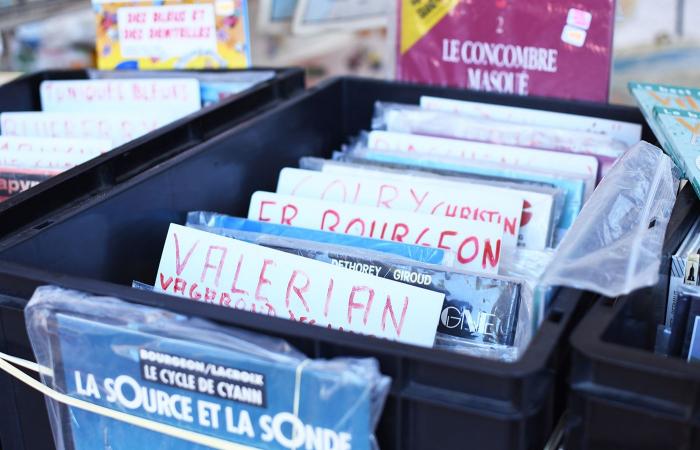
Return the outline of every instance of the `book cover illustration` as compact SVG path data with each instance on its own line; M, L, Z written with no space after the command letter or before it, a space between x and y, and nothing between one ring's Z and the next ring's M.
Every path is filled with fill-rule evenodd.
M93 8L96 16L98 68L103 70L126 69L153 70L171 69L244 68L251 64L247 0L92 0Z
M669 145L668 151L672 154L675 162L692 185L696 193L700 196L700 112L696 112L677 109L672 109L661 107L655 107L653 111L657 121Z
M167 312L103 297L94 297L50 287L39 289L29 308L29 332L38 361L44 365L54 363L53 387L71 396L115 410L231 442L231 448L252 449L275 449L306 448L315 450L350 449L371 450L375 407L382 404L389 380L378 372L376 362L370 359L309 360L281 340L227 329ZM51 410L61 412L51 418L59 427L66 447L72 450L151 448L156 441L159 448L180 449L203 449L208 447L161 434L74 407L62 407ZM79 303L85 312L66 306L67 299Z

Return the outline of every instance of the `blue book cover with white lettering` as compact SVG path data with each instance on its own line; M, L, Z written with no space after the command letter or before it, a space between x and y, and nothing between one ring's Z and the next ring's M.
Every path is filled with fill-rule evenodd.
M88 315L45 306L56 299L34 305L30 310L30 336L40 365L53 364L55 387L69 396L136 416L235 443L231 448L247 449L370 450L372 445L377 391L386 390L389 379L380 375L375 361L368 359L308 360L281 341L244 332L228 334L219 327L166 312L106 298L76 298ZM60 421L64 447L72 450L187 449L210 448L70 406L63 408ZM63 296L72 292L51 288L39 288L56 290ZM121 315L108 318L105 313Z
M187 220L187 226L201 225L211 228L219 228L260 233L304 240L366 249L395 255L430 264L444 264L448 257L444 250L422 246L342 234L263 222L229 216L221 214L205 212L189 212Z

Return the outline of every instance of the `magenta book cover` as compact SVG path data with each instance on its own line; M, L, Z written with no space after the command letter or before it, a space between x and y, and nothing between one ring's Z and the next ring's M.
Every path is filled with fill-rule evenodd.
M613 0L546 1L506 0L398 0L397 27L397 80L509 94L541 96L601 102L607 102L610 78L615 5Z

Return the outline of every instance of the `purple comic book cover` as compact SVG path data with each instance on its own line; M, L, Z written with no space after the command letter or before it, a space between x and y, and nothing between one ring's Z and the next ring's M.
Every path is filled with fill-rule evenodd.
M396 56L396 75L399 80L510 94L542 96L591 101L606 102L608 97L611 63L615 5L614 0L564 0L542 1L514 0L398 0Z

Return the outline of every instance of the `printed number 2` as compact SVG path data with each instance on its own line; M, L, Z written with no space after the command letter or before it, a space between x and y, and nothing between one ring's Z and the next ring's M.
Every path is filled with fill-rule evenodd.
M499 34L503 34L504 30L503 27L504 23L504 19L503 16L498 16L497 19L497 24L496 33Z

